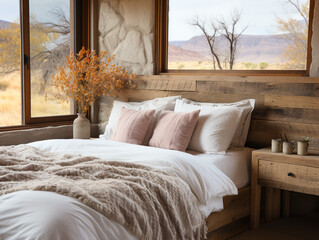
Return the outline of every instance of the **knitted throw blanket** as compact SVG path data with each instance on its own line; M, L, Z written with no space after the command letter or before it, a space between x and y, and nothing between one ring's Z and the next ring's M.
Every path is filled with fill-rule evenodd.
M9 193L22 190L49 191L75 198L99 212L109 219L114 220L121 224L139 239L152 240L200 239L205 238L206 232L205 218L198 209L195 198L186 184L177 176L142 165L115 161L107 161L92 157L44 152L27 145L17 145L19 146L0 147L0 196Z

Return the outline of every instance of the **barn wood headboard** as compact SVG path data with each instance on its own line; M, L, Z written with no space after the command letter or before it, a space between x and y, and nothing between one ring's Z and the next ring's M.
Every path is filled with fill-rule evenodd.
M137 87L133 90L126 90L120 95L130 101L141 101L161 97L177 95L197 101L204 102L232 102L250 98L256 99L256 104L255 109L252 115L252 120L246 145L251 147L258 148L269 146L272 138L280 138L282 133L285 133L289 140L297 140L304 136L311 136L310 149L319 150L319 78L284 76L223 76L201 75L176 75L162 74L164 75L142 76L136 77L134 83Z

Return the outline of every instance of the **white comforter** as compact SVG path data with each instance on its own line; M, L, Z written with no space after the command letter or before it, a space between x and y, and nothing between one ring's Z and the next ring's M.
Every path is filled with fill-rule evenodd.
M111 239L132 240L136 238L127 231L118 223L108 219L94 210L84 205L77 200L54 193L46 192L23 191L10 194L0 197L0 240L5 239L64 239L73 240L88 239L92 240L97 239ZM222 196L228 195L237 194L237 189L231 180L212 164L201 160L195 156L182 152L110 141L104 139L90 140L71 140L51 140L36 142L29 144L41 150L53 152L60 152L68 154L79 154L98 157L107 160L114 160L138 163L150 166L157 169L164 169L175 173L186 182L195 196L197 196L199 207L207 217L212 211L218 211L222 209Z

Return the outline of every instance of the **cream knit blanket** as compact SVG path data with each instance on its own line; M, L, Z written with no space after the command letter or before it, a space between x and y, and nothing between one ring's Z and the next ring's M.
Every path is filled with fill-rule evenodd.
M103 160L93 157L88 157L45 152L26 145L17 145L19 146L0 147L0 196L9 193L22 190L49 191L75 198L101 213L107 218L117 221L138 238L148 240L165 240L200 239L205 238L206 232L205 221L197 206L195 198L186 183L176 176L138 164Z

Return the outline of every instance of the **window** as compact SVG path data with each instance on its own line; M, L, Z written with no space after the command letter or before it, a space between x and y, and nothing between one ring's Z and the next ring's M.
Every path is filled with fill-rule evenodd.
M57 116L74 114L74 110L70 108L72 103L68 102L63 103L55 101L55 92L48 90L48 86L52 74L53 74L58 70L58 66L65 66L65 57L69 55L71 48L71 44L70 34L71 30L70 11L70 0L48 0L44 1L34 0L29 0L29 13L30 49L30 78L31 100L31 117Z
M4 127L20 125L28 125L38 123L42 123L68 121L74 119L75 110L73 102L67 102L63 103L55 101L53 89L49 87L50 83L51 75L56 73L59 66L64 66L65 62L65 57L72 51L81 48L83 44L87 47L88 30L82 28L89 27L84 24L86 15L85 17L83 4L89 4L87 0L48 0L44 1L40 0L0 0L1 7L0 14L0 127ZM76 14L81 15L76 23L74 20Z
M0 24L0 126L20 125L22 122L22 105L21 98L22 100L21 71L21 53L20 55L21 43L20 25L19 14L19 0L11 1L0 0L1 6L7 6L0 8L0 17L1 15Z
M311 59L311 49L308 49L311 31L308 31L312 18L314 1L304 0L273 0L267 1L257 0L231 0L227 1L211 0L187 0L183 1L177 0L162 0L158 5L161 10L157 13L158 17L157 47L161 55L158 59L162 62L157 66L161 72L170 72L186 70L201 70L215 72L246 72L265 73L269 71L280 73L288 73L306 75Z

